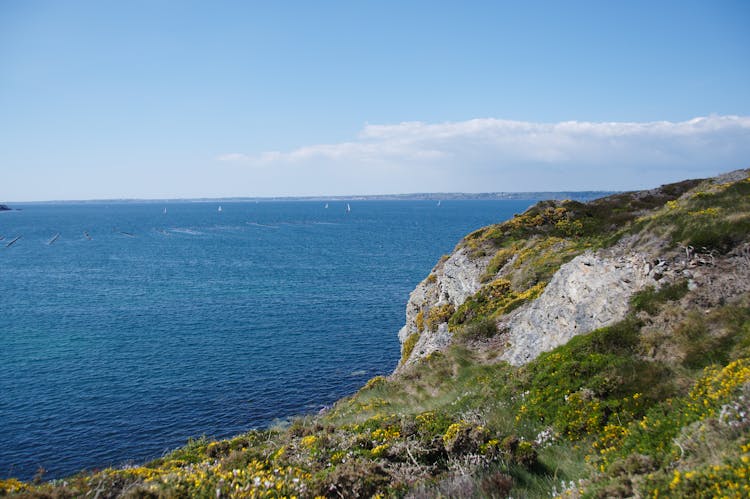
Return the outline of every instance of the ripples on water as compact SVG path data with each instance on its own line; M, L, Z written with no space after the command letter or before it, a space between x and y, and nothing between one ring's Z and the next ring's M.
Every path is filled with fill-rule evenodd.
M435 202L356 202L347 216L344 203L285 202L269 203L224 203L220 213L215 203L121 204L27 204L22 211L0 213L0 271L3 293L0 304L0 477L14 476L28 479L42 466L50 479L82 470L154 458L196 436L226 437L296 414L315 411L356 390L370 377L392 371L399 358L398 330L404 322L404 307L410 291L463 235L481 226L507 218L531 205L527 201L473 201ZM18 235L23 237L10 247L5 245Z

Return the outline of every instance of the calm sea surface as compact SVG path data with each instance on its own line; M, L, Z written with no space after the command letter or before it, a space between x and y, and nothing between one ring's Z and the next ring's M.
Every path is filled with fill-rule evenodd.
M154 458L196 436L226 437L296 414L315 411L356 390L371 376L392 372L399 358L398 330L402 326L409 292L466 233L524 210L531 201L446 201L439 208L434 201L351 202L352 212L345 214L345 203L289 202L243 203L220 203L58 204L25 204L20 211L0 213L0 376L0 477L29 478L42 466L50 479L82 470ZM10 247L5 246L18 235L23 237Z

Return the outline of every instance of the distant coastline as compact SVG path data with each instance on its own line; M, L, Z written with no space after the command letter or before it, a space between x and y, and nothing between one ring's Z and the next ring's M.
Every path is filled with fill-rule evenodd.
M146 199L125 198L121 199L64 200L30 201L17 202L20 204L107 203L159 203L182 202L221 202L225 203L238 202L272 202L297 201L413 201L488 200L530 200L535 201L551 199L557 200L572 199L583 201L587 201L617 193L617 191L541 191L539 192L499 192L477 193L419 193L397 194L363 195L311 196L244 197L200 198Z

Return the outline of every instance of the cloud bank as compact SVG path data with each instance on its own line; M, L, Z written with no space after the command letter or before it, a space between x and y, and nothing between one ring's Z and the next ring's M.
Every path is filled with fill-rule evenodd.
M447 190L488 191L579 189L619 189L638 188L695 175L711 175L723 171L750 166L750 117L713 115L680 122L592 122L570 121L555 123L539 123L488 118L444 123L405 122L391 125L366 125L354 140L340 143L309 145L289 151L269 151L254 155L231 153L219 156L219 161L273 168L276 173L286 171L309 175L311 171L351 181L350 192L394 192ZM357 179L363 184L358 190Z

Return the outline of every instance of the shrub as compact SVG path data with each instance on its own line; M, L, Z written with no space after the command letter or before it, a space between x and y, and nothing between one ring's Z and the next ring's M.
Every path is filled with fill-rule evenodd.
M387 384L387 379L383 376L378 375L374 377L367 381L365 385L364 389L369 390L384 386Z
M402 350L401 363L406 362L410 357L420 337L420 333L412 333L404 342L402 346Z
M682 298L688 291L688 287L686 279L666 285L657 290L652 285L635 294L631 297L631 306L636 311L644 311L651 315L656 314L662 304L671 301L676 301Z
M6 479L0 479L0 495L11 494L21 492L28 490L31 488L29 484L18 480L13 478Z
M514 483L512 477L505 473L498 471L494 471L481 477L479 484L483 497L509 497Z
M208 457L215 458L226 455L230 448L230 443L225 440L220 441L216 441L209 443L206 449L206 454Z
M516 297L516 293L512 291L511 284L508 280L500 278L482 287L477 293L466 299L464 303L460 305L456 311L450 318L449 324L453 330L459 325L468 323L493 315L514 301Z
M481 446L489 440L489 433L487 429L482 426L464 421L460 421L457 423L451 424L446 431L442 438L445 449L448 453L455 454L478 453Z
M455 311L454 306L450 303L445 303L445 304L433 307L429 311L426 321L427 328L433 332L437 331L438 325L448 321Z
M750 184L746 180L732 183L720 185L708 183L704 184L701 191L690 197L668 205L667 209L647 217L636 225L640 229L652 227L671 227L671 236L673 244L690 245L699 250L725 252L730 250L739 243L747 239L750 232Z
M371 497L386 488L389 482L388 475L380 465L368 459L358 458L346 462L337 466L317 484L316 496L335 497Z
M502 248L498 250L490 261L487 268L481 278L481 282L487 282L491 281L500 269L513 257L514 253L518 251L517 245L506 248Z
M417 426L417 430L420 436L430 439L435 436L444 434L451 423L449 418L441 412L431 411L427 411L416 415L414 418Z
M538 464L538 455L533 443L519 438L515 435L511 435L504 438L500 445L505 454L511 462L518 464L527 469L531 469Z
M418 332L422 332L424 329L424 311L420 310L417 314L415 318L415 325L417 329Z
M467 341L487 339L494 336L498 333L497 324L495 320L491 318L486 318L464 326L456 333L455 338L460 341Z
M684 354L683 365L691 369L701 368L713 364L725 364L734 358L740 357L748 354L750 343L750 308L743 306L725 306L707 315L696 312L690 313L684 321L675 327L673 337Z

